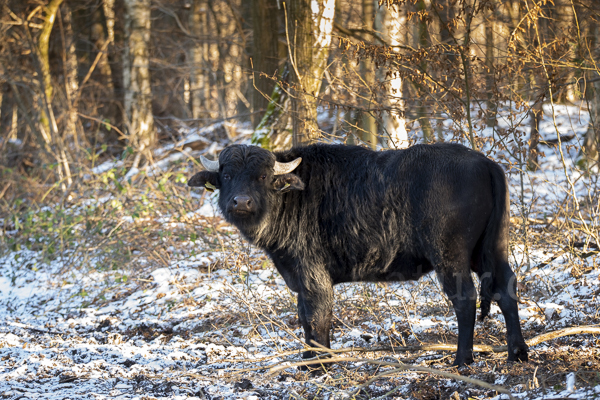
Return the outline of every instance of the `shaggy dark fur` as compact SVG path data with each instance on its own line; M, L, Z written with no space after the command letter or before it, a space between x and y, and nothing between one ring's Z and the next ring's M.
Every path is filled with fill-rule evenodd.
M220 190L219 205L226 219L237 227L247 239L266 251L290 288L298 294L298 311L308 344L313 340L329 348L333 300L333 285L344 282L363 281L395 281L414 280L431 271L435 271L446 293L454 305L459 327L458 348L454 365L471 363L477 294L470 272L475 271L481 279L481 320L488 314L492 298L498 302L507 323L508 360L527 360L527 347L522 336L518 315L515 276L508 264L509 201L506 181L501 167L481 154L457 144L415 145L405 150L376 152L358 147L331 145L314 145L274 154L258 147L235 145L224 149L219 158L220 172L201 171L190 179L189 186L204 186L207 181ZM288 162L302 156L301 164L290 174L274 176L273 171L275 161ZM309 351L304 357L314 356Z

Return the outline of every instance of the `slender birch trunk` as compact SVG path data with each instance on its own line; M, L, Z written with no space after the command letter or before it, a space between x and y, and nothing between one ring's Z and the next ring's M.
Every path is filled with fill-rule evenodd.
M382 117L383 123L384 137L388 148L404 148L408 147L408 137L406 129L405 110L405 103L403 97L403 80L398 73L393 73L389 79L389 87L385 105L389 107L389 111L384 113ZM408 28L406 10L401 6L397 5L389 8L383 6L379 8L376 29L381 32L387 43L394 47L406 44L406 33Z
M430 121L430 115L429 110L424 101L425 96L422 95L418 102L417 112L419 123L421 127L425 141L430 142L434 141L433 130ZM418 46L421 48L429 47L429 41L426 21L422 18L416 17L418 22ZM425 12L427 7L425 0L420 0L417 4L417 10L420 12ZM420 63L420 67L423 72L427 70L427 63L424 61Z
M133 168L137 167L141 154L149 158L151 148L156 143L156 138L152 110L152 100L148 48L150 37L150 0L125 0L126 14L125 32L128 41L123 59L123 69L125 94L124 109L124 119L128 128L129 143L137 154L134 163Z
M319 128L317 124L317 98L321 89L322 78L327 62L335 12L335 0L316 0L309 2L305 0L290 0L289 5L289 12L287 16L287 36L292 68L291 81L293 89L291 104L293 119L293 145L305 144L315 142L320 136Z
M367 109L372 108L372 90L375 81L374 64L371 59L365 58L361 60L359 70L366 86L362 92L363 99L362 104ZM359 124L361 131L363 141L368 144L371 148L376 149L378 141L377 126L375 118L371 112L364 110L361 114ZM374 0L362 0L363 16L363 26L368 32L373 30L375 14L374 11ZM372 40L371 35L365 35L367 40Z

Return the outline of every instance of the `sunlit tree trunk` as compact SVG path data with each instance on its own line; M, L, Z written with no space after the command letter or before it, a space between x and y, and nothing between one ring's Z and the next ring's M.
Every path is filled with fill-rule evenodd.
M361 95L363 98L362 104L367 110L373 108L372 99L372 90L375 81L374 64L369 58L363 58L360 63L360 74L366 86L362 91ZM371 111L363 111L361 114L359 124L363 141L368 144L371 148L376 149L378 141L377 126L376 120ZM372 31L373 29L375 15L374 10L374 0L362 0L363 24L363 28L368 31ZM365 39L372 41L371 35L366 34Z
M152 112L152 98L149 65L149 53L148 48L150 37L150 0L125 0L126 13L125 34L128 40L123 61L124 66L123 70L125 95L124 103L125 113L124 117L128 129L129 143L137 154L134 163L134 169L139 162L141 154L149 158L149 151L156 141L156 137Z
M269 102L269 98L275 85L274 81L265 77L261 77L261 73L277 77L279 63L278 54L278 39L277 2L270 0L253 0L252 12L253 30L253 51L252 58L253 80L252 103L254 111L262 110L266 109ZM253 116L253 125L256 125L262 118L263 113L255 113Z
M45 9L45 19L40 33L38 39L38 55L41 73L42 77L41 82L43 90L41 102L41 107L40 129L46 151L54 155L57 162L57 171L63 190L66 189L65 182L70 185L72 181L68 159L62 138L59 133L57 123L52 108L53 86L50 72L49 49L50 35L52 31L58 10L63 0L52 0ZM56 145L57 151L53 152L51 146Z
M405 103L403 99L403 79L397 74L392 74L388 79L388 85L389 89L385 105L391 109L382 116L383 125L382 129L387 147L392 148L404 148L408 146L408 138L406 129L405 110ZM376 29L382 33L384 39L393 47L406 44L407 16L404 7L399 5L388 8L384 6L379 8L377 18L377 24Z
M190 80L191 102L192 118L199 119L207 116L207 103L210 95L207 72L208 52L208 44L206 36L207 30L207 15L208 9L207 0L193 0L190 16L190 23L191 31L196 37L192 43L192 47L189 52L190 70Z
M335 11L335 0L315 0L310 2L305 0L290 0L289 5L289 11L287 23L288 43L290 50L290 59L292 64L291 83L294 89L291 104L293 123L293 139L294 145L316 142L320 135L317 123L317 97L321 88L322 78L327 62Z
M52 0L45 8L45 20L38 38L38 47L40 67L42 75L42 82L46 105L50 108L53 94L53 89L52 80L50 72L49 55L49 48L50 36L56 17L57 12L63 0ZM52 142L50 135L51 128L50 117L42 106L41 118L42 130L42 135L48 147Z

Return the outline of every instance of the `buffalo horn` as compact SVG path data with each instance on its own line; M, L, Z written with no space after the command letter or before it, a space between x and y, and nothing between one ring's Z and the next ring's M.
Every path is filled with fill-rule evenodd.
M274 174L276 175L280 175L287 174L291 172L301 163L302 159L303 158L299 157L294 160L290 162L285 163L281 163L276 161L274 167Z
M203 156L201 154L200 159L200 160L202 164L206 169L207 170L213 172L218 172L219 170L219 162L218 160L214 161L209 160Z

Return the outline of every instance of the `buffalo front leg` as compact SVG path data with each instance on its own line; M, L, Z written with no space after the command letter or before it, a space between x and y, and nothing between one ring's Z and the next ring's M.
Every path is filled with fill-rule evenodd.
M333 288L329 276L325 279L318 280L312 280L304 283L303 287L298 294L298 309L299 319L303 327L305 334L305 340L308 346L315 347L319 347L315 343L330 349L330 333L332 317L333 299ZM311 351L305 351L302 358L311 358L316 356L315 352Z
M458 326L458 341L456 357L453 365L457 366L461 366L469 364L473 362L473 341L476 312L476 305L477 293L469 271L461 272L451 269L450 272L444 271L438 272L444 291L451 301L455 310Z

